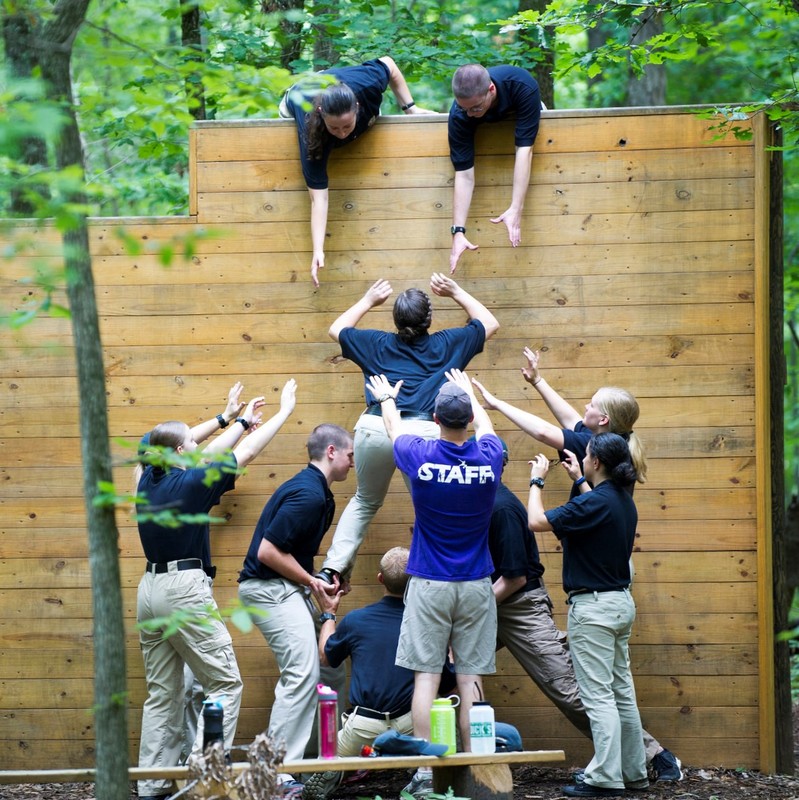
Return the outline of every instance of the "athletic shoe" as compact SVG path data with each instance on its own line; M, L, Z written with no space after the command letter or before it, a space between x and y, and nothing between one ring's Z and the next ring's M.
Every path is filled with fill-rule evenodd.
M645 778L638 781L627 783L625 783L625 788L631 790L643 790L649 788L650 784L649 779ZM575 783L580 784L584 783L585 779L585 773L584 769L580 769L573 772L572 776Z
M654 756L652 764L656 782L673 781L681 781L683 778L683 773L681 769L681 762L673 753L666 749Z
M300 800L303 794L304 784L295 780L290 780L283 783L278 787L279 791L278 797L282 800Z
M624 793L624 789L610 788L605 788L591 785L584 782L580 782L573 785L562 787L562 793L568 797L611 797L622 796Z
M424 798L433 792L432 768L419 767L410 782L401 792L410 794L417 800Z
M302 800L325 800L339 785L342 779L343 773L339 771L329 770L310 775L305 782L302 794Z

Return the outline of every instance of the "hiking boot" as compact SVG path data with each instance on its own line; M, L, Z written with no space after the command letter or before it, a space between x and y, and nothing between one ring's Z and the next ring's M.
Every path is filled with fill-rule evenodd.
M683 773L681 769L681 761L670 751L666 749L654 756L652 763L652 768L655 775L656 782L673 781L681 781L683 778Z
M329 770L310 775L305 782L302 794L302 800L324 800L338 787L342 780L343 773L339 771Z

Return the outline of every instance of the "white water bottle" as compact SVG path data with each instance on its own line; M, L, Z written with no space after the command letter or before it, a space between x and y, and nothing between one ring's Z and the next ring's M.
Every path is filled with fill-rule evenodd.
M473 754L488 754L496 752L495 723L495 717L493 709L487 701L475 701L469 712L470 728L470 749Z

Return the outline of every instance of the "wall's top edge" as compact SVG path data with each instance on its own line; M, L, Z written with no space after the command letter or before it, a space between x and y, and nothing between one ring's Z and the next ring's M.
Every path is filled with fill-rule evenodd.
M134 225L141 224L178 224L190 222L196 222L196 217L188 215L172 215L168 216L130 216L118 217L108 216L100 217L92 216L86 217L91 225L111 224L120 225L119 221L123 220L128 224ZM41 219L33 218L0 218L0 225L9 228L20 228L55 227L55 220L51 218Z
M546 110L542 112L542 117L551 119L572 118L667 115L680 114L690 114L696 112L728 107L733 104L709 104L705 105L640 107L626 107ZM290 119L273 118L263 119L202 120L193 122L192 128L236 127L294 126L294 121ZM379 121L383 123L400 124L439 123L448 116L445 112L426 115L382 115Z

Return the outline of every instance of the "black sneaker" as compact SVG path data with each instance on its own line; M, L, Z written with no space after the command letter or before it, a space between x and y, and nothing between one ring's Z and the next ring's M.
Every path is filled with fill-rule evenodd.
M683 773L681 769L681 761L670 751L665 749L653 757L652 764L656 782L672 781L676 782L683 780Z
M595 786L584 782L580 782L573 785L562 787L562 794L568 797L586 797L590 798L595 797L612 797L623 796L625 789L617 788L606 788Z
M335 581L335 578L339 576L339 572L330 568L324 568L314 575L314 577L321 580L330 585L334 585Z

